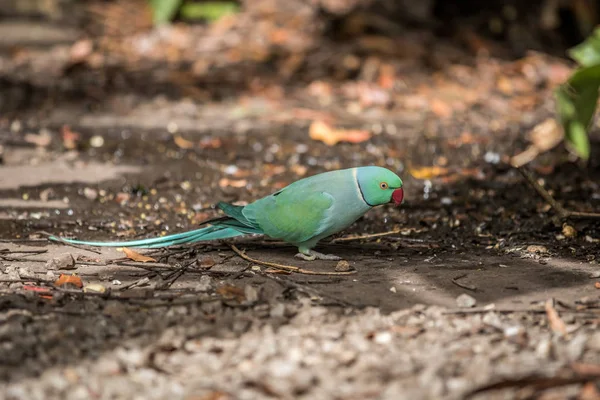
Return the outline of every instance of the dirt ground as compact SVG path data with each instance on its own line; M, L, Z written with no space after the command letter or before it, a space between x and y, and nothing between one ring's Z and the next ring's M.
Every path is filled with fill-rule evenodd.
M362 81L319 80L312 83L243 91L234 97L201 101L193 97L114 93L99 102L53 101L12 112L0 119L0 399L345 399L599 399L600 370L600 221L591 219L557 221L554 211L507 161L528 145L527 133L553 115L552 88L570 70L566 62L536 53L516 60L489 57L435 67L436 72L414 61L399 74L402 86L389 101L387 92ZM322 243L318 250L339 255L349 263L348 275L286 273L262 262L291 265L315 272L334 273L338 262L295 260L295 248L259 236L142 252L153 260L143 262L116 249L75 247L46 240L47 233L93 240L128 239L184 231L217 214L216 201L247 203L301 178L327 170L373 164L396 170L405 182L405 203L400 207L385 206L372 210L349 229ZM600 148L595 130L591 163L584 167L572 161L562 146L540 156L530 169L560 202L573 211L600 211ZM329 145L308 136L316 120L334 121L336 126L369 131L368 140ZM243 260L229 245L234 244L255 261Z

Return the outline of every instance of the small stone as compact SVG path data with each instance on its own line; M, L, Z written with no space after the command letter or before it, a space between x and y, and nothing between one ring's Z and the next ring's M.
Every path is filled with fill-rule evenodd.
M475 306L477 302L476 299L471 296L467 294L460 294L456 299L457 306L461 308L470 308Z
M551 340L547 338L542 338L538 343L535 350L536 355L540 358L548 358L552 352L553 345Z
M7 278L9 280L17 281L21 278L19 274L19 269L15 266L9 266L5 269L4 273L8 275Z
M530 253L534 253L541 254L548 253L548 249L544 246L540 245L529 245L526 249L526 251Z
M389 344L392 340L393 336L391 332L389 331L383 331L381 332L377 332L374 336L373 338L374 342L382 345Z
M348 261L342 260L338 262L335 268L335 271L338 272L347 272L351 270L350 263L349 265Z
M92 188L86 187L85 189L84 187L83 193L86 198L90 200L96 200L98 197L98 191Z
M528 338L527 332L523 326L519 325L511 325L504 328L503 331L504 337L511 342L518 344L522 346L526 345L527 341L527 336Z
M52 271L50 270L46 272L45 278L49 281L55 281L57 279L56 274Z
M562 233L565 237L569 238L573 238L577 236L577 232L575 228L574 227L570 225L565 223L562 228Z
M18 275L23 279L34 278L36 277L35 273L28 268L26 267L19 267L18 270Z
M202 275L199 281L196 285L196 290L202 292L207 292L212 289L213 284L212 279L210 276L206 275Z
M40 192L39 196L41 201L46 202L47 202L52 195L54 195L54 192L52 188L48 188Z
M46 262L46 267L50 270L67 270L76 269L76 263L71 253L65 253L61 255L51 259Z
M596 272L592 272L589 276L590 279L595 279L600 278L600 271L594 271Z
M99 135L94 135L96 136L91 137L90 142L90 146L96 148L102 147L103 146L105 141L104 137Z
M251 285L246 285L244 289L244 293L245 301L246 304L253 304L259 301L259 293L258 289Z
M397 293L397 291L396 287L392 286L389 290L391 291L389 292L396 293Z

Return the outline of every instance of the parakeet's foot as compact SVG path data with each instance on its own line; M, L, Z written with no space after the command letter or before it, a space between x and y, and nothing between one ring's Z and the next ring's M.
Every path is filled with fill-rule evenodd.
M336 261L341 260L341 257L335 255L329 254L325 254L317 252L313 250L309 250L307 254L302 253L298 253L295 257L302 259L306 261L313 261L317 259L321 260Z

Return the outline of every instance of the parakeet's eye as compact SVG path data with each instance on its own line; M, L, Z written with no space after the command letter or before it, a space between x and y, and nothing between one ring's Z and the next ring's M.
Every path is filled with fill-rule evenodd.
M385 182L381 182L380 184L380 188L384 190L388 189L389 185Z

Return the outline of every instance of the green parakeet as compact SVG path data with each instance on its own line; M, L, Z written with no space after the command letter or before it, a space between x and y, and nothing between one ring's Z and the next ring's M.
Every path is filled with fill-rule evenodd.
M50 239L63 241L74 244L117 247L154 248L228 238L246 234L262 234L275 239L279 239L297 246L299 251L297 257L307 260L321 259L338 260L337 256L322 254L312 250L320 240L346 228L375 206L393 202L397 205L401 204L404 196L402 180L394 173L387 169L374 166L366 166L322 173L299 180L276 192L245 206L236 206L221 202L217 206L224 212L225 216L205 221L210 226L186 232L154 238L120 242L94 242L58 238L54 236Z

